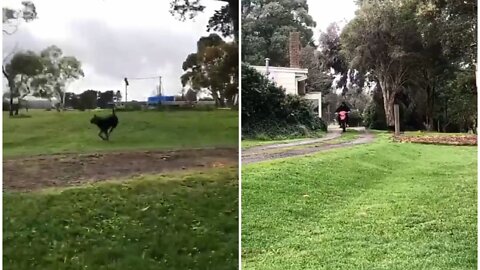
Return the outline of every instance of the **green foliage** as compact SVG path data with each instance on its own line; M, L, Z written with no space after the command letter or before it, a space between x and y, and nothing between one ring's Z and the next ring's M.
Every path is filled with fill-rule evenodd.
M452 122L456 124L459 130L466 132L470 130L477 131L475 130L477 123L477 94L475 74L473 69L460 71L455 74L455 80L449 84L450 91L445 98L448 100L448 106L446 109L447 118L446 125L451 125Z
M97 104L98 92L94 90L87 90L83 92L79 95L80 108L81 107L83 109L93 109L97 108Z
M197 93L194 91L190 89L189 89L185 95L185 99L190 102L198 101L197 100Z
M456 75L474 67L475 63L477 23L476 11L477 5L475 1L443 1L403 0L399 1L385 0L374 0L372 1L358 1L359 9L354 19L348 23L342 32L340 41L342 50L351 68L357 69L359 75L368 74L371 80L377 83L382 91L385 116L388 126L393 126L393 103L399 103L402 108L402 126L409 128L441 129L446 126L464 126L465 118L473 118L476 113L472 113L469 98L455 90L461 83L462 79ZM459 112L469 112L470 116L457 117L451 108L457 108ZM330 51L326 51L327 59ZM371 123L373 119L366 121Z
M15 115L18 115L18 106L13 106L13 98L19 97L20 99L31 92L32 80L41 73L44 67L43 63L39 55L32 51L27 51L25 52L19 52L15 53L6 66L2 66L2 72L7 81L10 92L10 102L9 106L10 116L13 116L13 110L15 110Z
M278 87L252 68L242 64L242 135L246 137L254 137L261 134L271 137L284 135L301 136L305 136L312 132L326 131L326 125L313 111L311 104L306 100L297 96L286 95L284 90Z
M12 79L19 75L24 75L30 77L32 77L40 73L44 67L38 54L32 51L27 51L25 52L19 52L15 54L5 68L9 78L12 77Z
M259 0L257 1L242 1L242 61L252 65L263 65L265 57L269 57L271 66L288 66L289 62L288 52L289 36L290 32L300 31L301 43L303 47L309 44L313 44L313 33L312 28L317 25L308 13L309 8L306 0L295 1L285 0Z
M239 26L238 14L239 12L239 0L216 0L218 1L227 3L228 4L223 6L218 10L216 10L209 20L207 27L207 31L216 31L221 33L225 37L230 36L233 34L236 40L238 40ZM170 4L171 8L170 13L173 15L178 15L179 20L191 19L195 18L197 14L204 11L206 7L201 0L171 0Z
M320 58L319 52L312 46L307 46L301 50L301 58L300 65L303 67L308 69L308 77L306 83L306 92L321 92L324 96L330 92L334 78L329 72L330 67L323 66L319 58Z
M384 110L383 108L383 104L379 104L379 103L373 100L367 105L367 107L363 115L363 122L365 126L366 127L370 129L380 130L384 130L387 128Z
M81 62L73 56L64 56L62 50L55 45L52 45L41 51L40 55L45 68L37 79L35 90L44 92L49 97L56 97L63 105L63 100L66 89L69 83L84 76L84 73L81 66Z
M353 110L349 113L348 120L349 118L348 124L349 126L354 127L358 127L363 125L363 117L361 113L357 110Z
M234 96L238 93L238 84L235 79L237 77L238 65L238 52L236 44L225 42L221 37L216 34L211 34L207 37L202 37L197 43L197 52L190 54L184 62L182 66L185 73L180 77L183 87L189 85L193 90L200 91L205 88L209 90L210 93L215 100L218 106L225 107L225 100L232 105Z
M36 7L33 2L29 1L21 1L22 7L21 9L15 9L3 6L2 11L3 17L2 15L3 30L2 28L4 34L11 35L16 32L21 21L22 20L26 22L31 22L37 18L37 14Z

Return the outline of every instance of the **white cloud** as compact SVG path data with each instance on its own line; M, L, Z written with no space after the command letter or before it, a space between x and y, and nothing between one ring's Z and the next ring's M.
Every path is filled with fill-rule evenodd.
M307 0L309 8L309 13L317 24L317 26L314 31L314 38L316 43L318 44L318 40L320 35L320 31L325 31L326 29L331 23L336 22L342 27L343 25L354 17L357 7L354 2L354 0L337 0L333 1L315 0Z

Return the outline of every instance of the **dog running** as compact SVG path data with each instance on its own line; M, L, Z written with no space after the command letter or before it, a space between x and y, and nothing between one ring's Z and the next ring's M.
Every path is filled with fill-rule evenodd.
M119 121L118 118L115 113L115 107L113 107L112 110L112 114L108 116L104 117L100 117L96 115L94 115L92 119L90 121L91 124L95 124L101 130L98 134L99 137L103 140L109 140L109 137L113 129L117 127Z

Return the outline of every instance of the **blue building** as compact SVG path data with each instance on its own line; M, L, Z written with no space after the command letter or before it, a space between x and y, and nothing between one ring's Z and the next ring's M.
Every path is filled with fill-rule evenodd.
M154 96L152 97L148 97L147 104L150 106L158 105L162 103L163 102L170 102L175 101L175 97L173 96Z

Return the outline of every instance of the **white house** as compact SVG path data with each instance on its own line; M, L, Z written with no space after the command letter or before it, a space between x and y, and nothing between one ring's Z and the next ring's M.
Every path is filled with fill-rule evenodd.
M290 94L302 96L312 102L312 106L318 110L318 116L322 118L322 99L321 92L306 92L306 81L308 77L308 69L300 68L300 37L298 32L290 33L290 42L289 46L290 54L290 67L275 67L269 66L269 60L267 57L265 66L253 66L257 71L266 76L277 85L285 88L287 94Z

